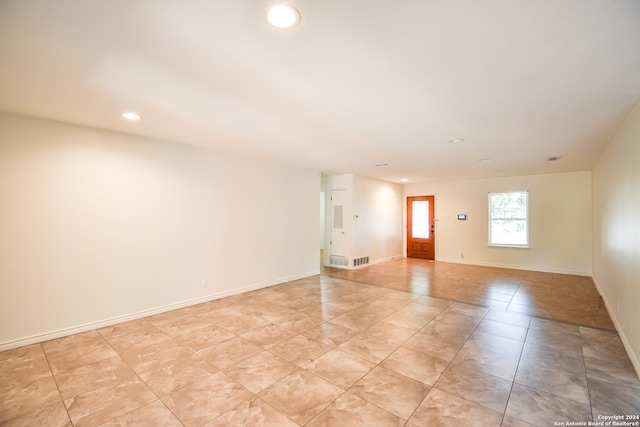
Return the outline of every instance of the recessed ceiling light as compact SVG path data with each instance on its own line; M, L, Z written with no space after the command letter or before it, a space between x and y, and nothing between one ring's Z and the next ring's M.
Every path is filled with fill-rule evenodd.
M122 116L123 117L129 120L133 120L136 121L141 119L141 116L135 113L131 112L126 112L128 113L123 113Z
M551 162L552 161L556 161L560 159L562 157L560 156L549 156L551 157L547 157L546 160L547 161Z
M489 162L492 160L489 158L482 158L477 161L481 162Z
M406 182L409 180L407 178L403 178L402 177L401 182Z
M377 167L381 167L388 166L391 164L389 163L381 163L374 165Z
M296 27L301 22L301 15L297 9L287 4L278 3L267 6L263 13L264 18L268 24L279 29L291 29Z
M464 141L464 139L463 138L460 138L456 139L452 139L447 142L451 143L460 143Z

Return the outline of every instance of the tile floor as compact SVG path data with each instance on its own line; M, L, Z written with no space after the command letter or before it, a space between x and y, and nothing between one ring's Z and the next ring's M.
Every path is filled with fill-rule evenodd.
M590 278L405 259L400 259L354 271L324 269L322 275L0 353L0 426L226 426L368 426L555 426L557 422L598 420L601 415L637 415L640 411L640 384Z

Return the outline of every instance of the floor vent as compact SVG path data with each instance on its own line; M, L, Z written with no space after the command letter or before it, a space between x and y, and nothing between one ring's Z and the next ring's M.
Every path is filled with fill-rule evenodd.
M349 265L349 261L347 257L331 255L330 258L330 265L343 266L347 267Z
M354 267L370 263L369 262L369 257L367 256L363 257L362 257L354 259Z

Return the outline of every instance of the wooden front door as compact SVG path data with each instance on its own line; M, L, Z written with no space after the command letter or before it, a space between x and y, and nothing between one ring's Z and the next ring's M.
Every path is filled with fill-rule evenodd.
M434 202L435 196L407 197L407 257L429 259L435 259L435 241Z

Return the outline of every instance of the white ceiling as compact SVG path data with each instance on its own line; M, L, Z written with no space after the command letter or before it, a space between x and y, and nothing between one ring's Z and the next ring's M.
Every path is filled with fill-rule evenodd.
M293 31L274 30L263 23L262 12L268 0L0 0L0 110L191 144L280 158L330 173L350 173L392 181L408 178L409 182L590 170L640 97L640 0L286 0L300 10L303 22ZM130 109L144 116L141 122L127 122L119 116ZM548 156L562 156L557 162L545 162ZM447 143L453 138L465 138L461 144Z

